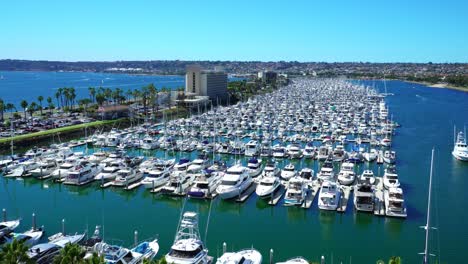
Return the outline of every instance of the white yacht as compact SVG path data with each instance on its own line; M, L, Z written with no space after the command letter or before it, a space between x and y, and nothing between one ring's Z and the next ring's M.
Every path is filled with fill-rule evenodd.
M22 233L9 233L4 235L0 237L0 245L10 244L11 243L15 240L22 242L23 242L25 246L31 247L37 244L42 236L43 236L44 232L41 228L37 229L32 229Z
M383 159L385 163L390 164L394 164L396 160L396 152L394 151L386 150L384 153Z
M245 146L245 151L244 155L247 156L258 156L260 153L260 147L257 141L255 140L250 140Z
M99 163L105 159L106 159L108 154L104 152L95 152L90 156L88 160L89 162L98 164Z
M276 176L271 174L270 175L261 177L256 188L256 194L261 198L266 198L271 197L272 194L276 192L281 185L280 179Z
M468 161L468 147L464 133L460 131L458 134L457 138L452 154L456 159L463 161Z
M364 184L358 184L354 186L354 205L356 210L360 211L373 212L374 208L374 200L375 198L373 186L367 183L362 183Z
M303 167L299 173L299 176L304 179L309 181L313 179L314 177L314 171L312 169L305 167L304 168Z
M328 146L323 145L321 146L320 146L318 151L317 158L320 161L324 161L328 159L331 155L331 148Z
M143 177L143 173L137 169L127 168L123 169L121 169L117 171L115 179L112 184L114 186L120 187L124 187L134 183L141 180Z
M276 144L273 148L273 152L272 156L275 158L283 158L287 156L285 148L281 146L277 145Z
M393 166L389 166L391 167L386 168L384 173L383 180L384 187L387 189L392 188L396 188L400 186L399 178L395 167Z
M194 212L185 212L178 226L177 234L169 252L165 256L167 263L180 264L208 264L212 262L212 257L208 256L208 251L205 247L203 242L200 237L198 226L198 215Z
M189 197L198 198L207 198L212 197L220 183L221 179L224 174L223 172L213 171L208 169L203 171L203 173L199 175L195 178L193 186L189 189L188 194Z
M295 159L299 159L303 157L303 153L301 148L299 144L297 143L293 143L287 147L287 153L289 157L290 158Z
M262 160L256 159L258 158L252 157L254 158L249 159L247 165L248 172L251 177L256 177L261 174L262 170Z
M57 165L56 161L54 159L50 158L46 158L45 160L39 162L39 167L36 168L30 171L31 176L37 178L41 178L45 177L50 176L52 172L56 169Z
M343 145L337 145L333 151L332 153L333 161L336 162L341 162L346 159L347 155L347 154L345 150Z
M261 264L262 262L262 258L261 253L254 249L245 249L247 250L243 250L236 252L227 252L217 259L216 264L244 264L242 263L249 264Z
M311 142L309 142L305 147L303 153L304 158L308 159L312 159L315 158L316 152L315 153L315 148Z
M262 173L262 177L269 176L279 176L282 170L277 167L277 163L272 161L268 161L266 164L264 169Z
M367 152L363 153L363 157L367 162L371 162L377 159L378 157L378 152L377 150L373 148L372 150L371 148L369 152Z
M112 162L111 162L104 166L100 172L95 176L95 180L98 181L103 182L107 182L113 180L117 177L117 172L122 169L126 168L121 160L117 160Z
M166 168L165 168L161 170L156 169L147 171L144 175L144 179L142 180L142 184L145 188L150 189L159 187L167 183L170 177L171 171L173 170Z
M309 262L305 259L302 257L295 257L297 258L293 258L283 262L278 262L275 264L309 264Z
M15 220L0 222L0 236L4 235L5 234L9 233L15 230L20 224L20 220L18 219L19 220Z
M333 165L331 162L325 162L318 173L317 174L317 178L321 181L330 180L334 180L335 176Z
M114 245L110 245L104 242L100 242L96 243L93 247L93 252L96 252L98 255L103 257L106 264L134 264L143 263L144 260L152 260L157 254L159 250L159 245L157 239L149 242L146 241L138 244L135 248L129 249L120 246Z
M356 174L355 176L354 168L354 164L349 162L345 162L341 164L341 169L338 175L338 180L340 184L347 185L351 185L355 180Z
M68 172L68 175L64 182L64 184L73 185L83 185L89 183L94 180L94 177L101 171L101 167L99 165L87 162L88 161L82 161Z
M247 168L240 165L234 165L228 169L223 177L221 182L219 186L215 189L222 199L230 199L238 196L244 191L249 188L253 181L248 172Z
M301 205L304 201L306 198L308 191L307 185L307 181L301 177L297 176L291 178L288 183L287 185L286 192L284 199L284 203L288 205Z
M403 190L400 188L393 188L393 187L386 190L384 191L385 209L386 214L387 216L398 217L406 218L407 216L407 212L403 195Z
M54 180L61 181L67 178L68 176L69 171L71 171L75 166L79 164L80 160L80 159L74 156L73 156L66 159L65 160L62 164L60 164L58 168L54 170L51 174L51 176Z
M291 179L293 177L297 176L297 172L294 165L290 163L289 163L281 170L281 174L280 175L282 179L287 181Z
M140 144L140 148L146 150L151 150L155 149L159 147L159 142L151 136L147 135L142 139Z
M372 170L364 170L362 174L360 175L359 179L359 183L367 183L373 185L375 182L375 178L374 174Z
M323 210L336 210L338 207L340 202L341 196L341 190L338 185L335 182L327 180L322 183L321 188L319 194L318 203L318 207Z

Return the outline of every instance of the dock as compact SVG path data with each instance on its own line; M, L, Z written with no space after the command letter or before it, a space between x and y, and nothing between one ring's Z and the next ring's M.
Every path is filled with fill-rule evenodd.
M113 185L114 182L113 181L110 181L100 184L100 187L103 188L107 188Z
M378 154L377 160L377 164L383 164L384 162L383 157L384 155L382 150L380 150Z
M374 215L381 216L385 216L385 211L384 192L383 179L379 177L376 177L376 185L375 194L374 211Z
M341 186L342 192L341 196L340 203L337 209L338 212L344 212L346 211L349 200L350 194L352 190L352 187L350 186Z
M243 193L241 193L237 199L235 199L236 202L241 203L246 201L255 190L257 185L256 183L252 183L250 187L246 189Z
M284 187L281 185L278 190L275 191L267 204L275 206L283 196L284 195L286 191Z
M165 185L164 184L160 186L153 189L150 189L150 192L153 193L159 193Z
M312 181L310 189L306 197L306 198L301 206L301 208L307 209L310 208L321 186L318 180L313 180L315 181Z
M141 180L139 181L138 181L129 185L125 186L124 189L125 190L131 190L136 188L140 186L142 182Z

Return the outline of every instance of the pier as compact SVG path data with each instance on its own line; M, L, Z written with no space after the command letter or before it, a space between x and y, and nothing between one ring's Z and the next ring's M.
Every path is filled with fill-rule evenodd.
M338 212L342 212L344 213L346 211L349 200L350 194L352 190L352 187L350 186L341 186L341 191L342 189L340 203L337 209Z
M238 198L235 199L236 202L241 203L245 202L254 192L256 188L257 184L256 183L252 183L245 191L239 194Z
M277 204L283 196L285 194L286 190L282 184L272 195L268 203L269 205L273 205L273 206L277 205Z

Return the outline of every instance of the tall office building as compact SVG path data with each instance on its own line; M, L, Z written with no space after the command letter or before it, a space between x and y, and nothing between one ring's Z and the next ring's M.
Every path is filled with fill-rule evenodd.
M206 71L202 70L200 66L196 65L187 65L186 80L186 94L189 96L207 96L215 103L219 101L220 103L226 101L228 93L227 90L227 83L228 81L226 73L218 70L216 71Z

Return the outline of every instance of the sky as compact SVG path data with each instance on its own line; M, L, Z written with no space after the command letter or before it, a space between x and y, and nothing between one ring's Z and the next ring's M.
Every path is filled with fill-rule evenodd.
M73 61L158 60L222 60L251 61L308 61L347 62L351 61L390 62L468 62L468 0L463 0L394 0L390 1L368 0L282 0L230 0L198 1L186 0L141 0L123 1L115 0L43 1L2 0L0 6L0 59L19 59Z

